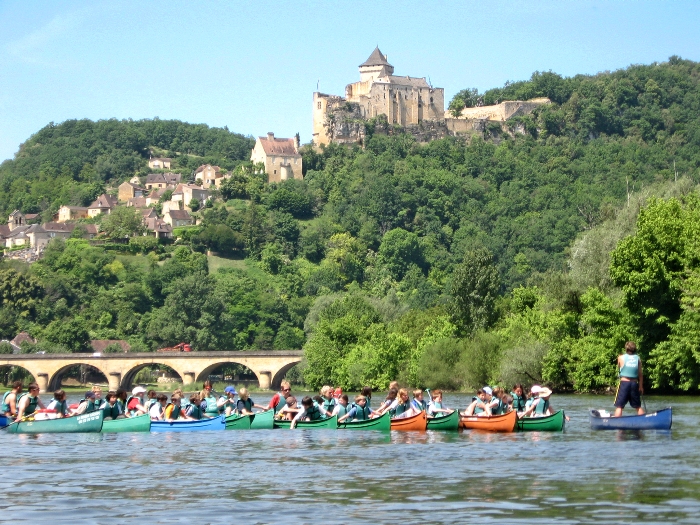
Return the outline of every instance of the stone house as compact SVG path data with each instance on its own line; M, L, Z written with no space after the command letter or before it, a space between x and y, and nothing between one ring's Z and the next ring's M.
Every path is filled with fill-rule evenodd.
M65 205L60 207L58 212L57 221L62 223L64 222L86 218L89 216L88 207L69 206Z
M146 208L147 206L146 200L147 201L146 197L136 197L127 200L126 205L128 207L142 208Z
M90 239L95 237L98 232L97 226L93 224L84 224L80 225L73 223L67 223L50 222L39 225L35 224L30 226L26 233L30 241L30 246L38 251L42 249L54 238L61 238L66 239L70 237L76 227L81 227L85 229L85 233L84 238Z
M202 204L210 198L209 192L199 186L192 184L179 184L172 194L171 199L173 201L182 201L185 207L189 207L190 203L193 198L198 200Z
M147 219L157 219L158 217L157 213L156 212L153 208L146 208L140 210L144 222L145 224Z
M218 187L217 181L223 178L223 175L219 166L212 166L208 164L199 166L195 172L195 181L199 180L202 181L202 187L206 189L213 185Z
M175 227L187 226L192 224L192 218L189 213L185 210L178 210L172 209L165 212L163 216L163 220L174 228Z
M144 197L144 188L130 182L123 182L118 188L118 202L125 202L129 200L127 199L138 197Z
M88 208L88 213L89 217L94 217L99 215L103 213L110 214L112 210L116 207L117 203L117 198L111 195L101 194Z
M184 209L184 204L182 200L175 201L173 200L169 200L162 203L162 213L164 214L172 210L176 210L178 211Z
M149 235L153 235L157 238L172 238L172 226L161 219L157 218L147 218L146 221L146 226Z
M24 245L28 242L28 238L26 236L26 232L30 227L27 223L27 217L18 210L15 210L9 215L7 223L0 225L0 244L7 248L11 248Z
M98 353L103 353L108 346L113 345L119 345L125 353L130 351L131 347L127 341L123 340L91 340L91 345L93 352Z
M26 342L28 343L35 344L37 339L32 338L27 332L23 331L18 334L9 342L13 349L13 353L17 354L21 353L21 344Z
M275 138L274 133L269 132L266 137L258 137L251 154L251 161L255 163L262 163L265 167L265 172L268 176L268 182L278 182L290 179L303 179L302 170L302 158L299 152L299 145L298 138Z
M149 168L154 169L171 169L171 158L167 158L151 157L148 162Z
M149 195L146 198L146 206L150 206L159 203L160 199L165 193L166 189L156 189L151 191Z
M181 174L169 173L154 173L147 176L145 185L147 190L158 189L174 189L181 181Z

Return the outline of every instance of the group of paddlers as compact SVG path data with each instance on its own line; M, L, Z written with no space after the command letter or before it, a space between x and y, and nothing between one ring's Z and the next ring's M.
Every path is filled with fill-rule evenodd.
M196 420L224 415L252 415L255 408L262 410L274 409L276 418L290 420L292 429L300 421L313 421L337 416L339 422L372 419L388 412L392 418L406 418L425 411L428 417L442 417L454 411L443 404L442 390L427 391L430 400L425 401L423 389L413 390L411 400L407 388L400 388L397 382L392 382L386 397L375 410L371 408L372 388L366 385L352 401L341 389L324 386L316 397L304 396L299 404L291 392L291 384L284 380L279 390L266 405L255 404L245 387L238 391L232 386L227 386L221 396L215 393L210 382L206 381L201 392L191 394L187 399L181 390L176 390L169 396L137 385L129 396L124 388L108 392L102 399L102 388L95 386L75 405L68 406L65 392L60 389L55 391L52 399L45 407L39 396L39 386L35 383L28 384L28 392L23 392L23 382L15 381L12 389L4 394L0 411L17 422L39 412L60 418L102 410L105 421L148 414L153 421ZM515 409L521 417L549 415L554 412L549 399L552 393L550 389L536 385L532 386L527 397L522 384L516 384L509 394L501 388L482 387L463 412L464 416L487 416L504 414Z

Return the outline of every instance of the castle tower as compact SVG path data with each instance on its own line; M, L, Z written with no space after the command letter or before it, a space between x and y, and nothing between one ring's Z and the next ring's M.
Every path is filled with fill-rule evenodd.
M364 82L374 80L380 77L388 76L392 75L394 71L394 67L388 63L386 56L382 54L377 46L375 49L366 61L359 66L360 78L360 82Z

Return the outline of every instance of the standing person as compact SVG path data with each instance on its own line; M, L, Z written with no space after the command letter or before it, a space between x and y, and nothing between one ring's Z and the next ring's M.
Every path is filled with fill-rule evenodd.
M59 389L54 392L54 397L49 403L47 407L48 410L53 410L57 413L57 418L62 418L68 416L68 407L66 401L66 393L61 389Z
M259 405L255 404L253 400L249 398L249 394L246 388L241 388L239 394L239 399L237 403L237 410L239 414L246 415L252 415L253 413L252 408L258 408L262 410L266 410L266 407Z
M148 409L144 406L145 404L144 396L146 392L145 388L141 386L138 386L132 389L132 395L127 400L126 409L128 417L134 417L148 413Z
M227 416L231 415L232 412L235 411L237 404L235 397L238 394L233 386L227 386L224 391L225 395L220 397L217 403L220 413L223 412Z
M0 415L4 415L10 419L14 418L17 413L17 396L21 394L23 389L23 385L22 381L14 381L12 385L12 389L4 393L2 400L2 404L0 408Z
M39 408L44 409L45 407L39 398L40 389L37 383L30 383L28 386L28 392L20 394L17 398L17 415L15 421L19 422L24 418L33 414Z
M280 391L274 395L268 404L267 409L274 409L275 414L284 407L286 402L286 398L291 395L291 385L287 380L283 380L280 385Z
M122 407L117 397L115 392L109 391L106 396L105 401L102 405L101 410L103 410L103 421L121 419L125 418L124 412Z
M637 415L643 415L645 412L642 407L641 402L641 396L643 393L643 370L641 360L637 354L637 348L635 342L629 341L625 343L625 349L626 353L619 355L617 360L619 371L619 375L620 381L614 405L616 408L614 416L621 417L624 408L628 402L632 408L637 410Z
M520 414L526 410L526 397L524 393L524 389L522 384L518 383L519 384L515 384L511 392L511 395L513 399L512 405L512 409Z

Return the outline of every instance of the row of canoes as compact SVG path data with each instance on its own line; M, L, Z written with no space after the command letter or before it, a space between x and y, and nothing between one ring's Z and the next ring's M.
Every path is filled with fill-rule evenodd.
M252 415L232 415L200 420L160 421L151 421L149 415L113 420L103 421L103 412L99 411L68 418L30 421L9 424L6 429L8 433L26 433L31 434L50 433L99 432L107 433L118 432L186 432L197 431L290 428L291 422L286 420L275 420L272 409ZM336 417L310 422L298 422L297 427L304 429L323 429L423 431L428 430L454 431L461 428L497 432L532 431L563 431L565 424L565 415L562 409L548 417L518 418L516 412L492 416L465 416L456 411L439 418L427 418L425 412L406 418L390 419L388 412L380 417L363 421L348 421L339 424ZM640 416L611 417L594 410L590 412L591 428L598 430L603 429L670 429L672 422L672 409L668 408ZM0 427L7 425L0 420Z

